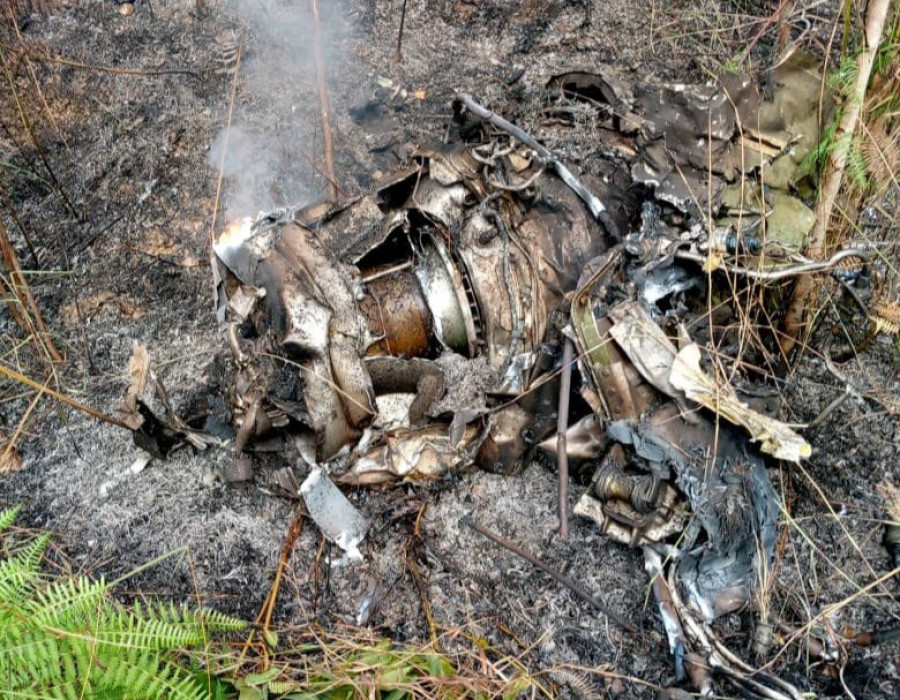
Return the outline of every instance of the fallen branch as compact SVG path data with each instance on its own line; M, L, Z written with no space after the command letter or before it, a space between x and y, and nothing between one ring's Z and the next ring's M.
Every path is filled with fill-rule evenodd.
M587 206L593 217L605 227L608 233L616 239L620 238L619 230L602 201L590 192L582 182L549 150L528 133L479 103L469 93L457 93L456 99L474 114L506 132L516 139L534 150L540 158L553 167L559 177Z
M857 70L852 92L845 106L828 161L827 170L816 209L816 221L810 233L810 240L805 252L809 258L821 258L825 253L827 242L827 234L835 202L839 193L853 135L857 128L873 66L882 37L890 4L890 0L872 0L868 8L865 29L865 44L857 59ZM809 312L819 288L817 280L810 275L798 277L794 287L793 296L784 318L784 334L781 340L781 349L786 358L795 346L801 333L808 335Z
M86 63L47 53L38 52L31 49L25 51L13 45L0 41L0 49L16 55L27 57L34 60L49 62L68 67L85 70L124 76L151 77L170 75L184 75L199 80L203 80L203 75L195 71L184 69L129 69Z

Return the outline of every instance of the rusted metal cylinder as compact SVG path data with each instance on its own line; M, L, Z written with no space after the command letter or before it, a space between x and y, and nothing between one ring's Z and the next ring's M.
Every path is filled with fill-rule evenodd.
M411 266L384 274L382 270L368 270L363 273L364 295L360 302L360 307L366 318L370 335L375 341L367 349L367 357L388 356L412 358L426 356L430 350L432 334L432 317L414 272Z

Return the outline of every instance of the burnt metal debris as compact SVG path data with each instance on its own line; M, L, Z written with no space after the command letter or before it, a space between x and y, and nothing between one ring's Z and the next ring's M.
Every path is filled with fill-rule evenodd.
M275 481L294 496L302 495L323 532L354 556L367 526L333 484L373 484L428 478L471 463L503 475L516 472L536 451L559 454L564 485L569 459L594 474L573 512L592 519L610 539L643 550L679 678L689 676L703 696L713 694L713 676L725 676L751 697L798 698L796 688L746 665L719 641L708 624L723 614L752 606L773 563L780 499L767 474L766 457L796 462L810 455L810 444L774 416L763 386L741 371L732 337L707 304L710 280L730 293L745 280L777 280L803 272L829 271L848 258L864 260L867 251L848 248L827 261L804 260L798 251L812 222L801 199L802 163L815 142L812 105L820 98L816 66L799 56L775 69L773 95L766 96L746 77L734 76L714 85L629 89L603 76L584 72L556 76L547 87L563 105L586 102L616 143L602 177L580 177L530 135L463 93L454 102L455 122L468 141L412 149L405 166L381 179L371 192L347 201L280 210L235 222L215 241L217 312L231 353L229 395L234 418L235 479L252 477L253 454L293 450L299 470L311 473L300 488L294 473L280 473ZM563 529L568 493L560 489ZM142 412L132 396L132 414Z

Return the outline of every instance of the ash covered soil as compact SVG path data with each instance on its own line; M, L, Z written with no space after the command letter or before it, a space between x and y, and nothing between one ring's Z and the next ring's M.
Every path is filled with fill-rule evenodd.
M66 360L59 370L65 394L114 415L128 381L127 366L134 343L143 343L180 414L226 416L224 343L213 312L208 240L229 217L323 198L322 133L311 50L312 26L306 3L195 4L170 0L138 5L130 17L106 1L21 16L21 35L3 28L4 56L17 79L46 157L71 206L58 195L9 98L1 106L5 219L50 329ZM439 629L467 628L536 670L567 665L606 669L662 687L673 683L672 665L639 552L610 542L587 520L574 519L568 542L557 538L555 471L538 462L512 478L470 470L433 483L351 492L350 499L372 521L360 565L328 566L330 547L308 521L295 548L277 615L285 624L354 622L364 602L371 605L366 624L400 641L423 642L429 637L420 592L405 560L415 557ZM570 69L601 70L625 82L699 81L737 51L732 43L753 33L748 29L711 35L704 49L666 38L696 28L680 12L730 19L735 26L767 17L775 3L688 3L664 13L655 1L408 2L401 62L394 61L401 2L320 1L339 184L349 195L363 191L398 162L403 145L439 142L446 131L453 92L463 89L540 136L540 108L548 78ZM133 578L130 592L205 601L224 611L254 618L268 590L294 507L260 476L251 485L226 486L220 474L233 457L228 449L177 453L140 471L131 469L139 454L129 433L43 399L18 447L24 466L0 478L2 506L24 503L23 523L49 529L82 569L113 578L179 546L189 551ZM883 505L874 487L886 478L899 482L897 420L878 402L855 394L806 435L816 451L802 469L782 464L769 470L797 525L785 528L773 604L812 616L887 573L890 564L881 544ZM786 421L811 421L846 388L812 352L789 377L781 398ZM466 515L526 547L593 593L643 631L639 637L621 630L529 564L459 524ZM897 643L851 651L845 680L858 699L900 696ZM854 599L833 623L857 631L898 627L898 582L889 580ZM880 338L842 370L853 385L896 395L898 381L890 343ZM793 645L769 669L823 697L842 694L839 684ZM6 363L45 373L5 311L0 314ZM546 142L579 164L593 157L588 127ZM747 613L724 617L715 624L732 649L747 650L752 615ZM0 427L9 436L32 398L4 383ZM598 676L589 681L598 696L654 697L654 689L628 680L608 684ZM822 6L812 39L828 38L828 6ZM28 79L34 70L54 121L50 121ZM409 544L418 512L426 504L420 538ZM32 245L7 214L15 209ZM573 502L586 486L573 482ZM577 694L562 683L562 697Z

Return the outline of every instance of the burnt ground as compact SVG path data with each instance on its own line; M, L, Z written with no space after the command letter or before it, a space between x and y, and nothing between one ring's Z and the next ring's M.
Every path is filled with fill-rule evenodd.
M321 132L311 56L311 26L306 3L248 2L242 5L156 1L125 17L108 1L20 13L21 36L3 28L3 55L52 171L73 206L66 206L23 128L9 89L0 105L4 218L56 343L67 356L58 373L64 394L114 414L126 385L132 344L146 344L158 373L182 415L223 414L223 344L213 313L207 237L229 216L322 197ZM641 554L607 541L590 522L574 519L568 543L555 537L555 474L550 466L536 463L515 477L470 471L432 484L354 491L350 498L372 521L361 565L328 567L318 532L308 522L294 552L278 619L295 625L315 618L327 625L355 618L364 600L376 603L367 624L398 640L420 642L428 638L420 596L402 555L420 507L427 503L417 555L438 626L447 631L470 625L477 635L536 670L565 664L607 669L657 685L673 682L665 638L648 596ZM538 134L544 84L556 73L579 68L602 70L626 82L697 81L722 68L778 3L681 3L668 10L649 0L598 2L409 2L401 63L393 62L401 1L345 0L321 5L336 143L336 173L347 193L359 192L398 162L399 147L442 139L454 90L465 89ZM50 529L82 569L112 578L179 546L189 550L130 581L134 591L193 599L197 594L222 610L253 618L265 597L294 506L263 482L230 487L220 478L229 450L181 451L138 472L131 468L139 454L127 432L42 399L18 445L23 468L0 477L1 505L24 504L24 523ZM814 351L789 375L781 396L786 420L810 421L851 383L859 390L806 435L816 450L802 470L786 465L772 467L773 480L791 506L773 597L774 605L800 622L849 597L890 570L881 542L883 505L874 487L886 478L900 481L897 461L896 364L890 341L881 336L837 378ZM645 632L640 639L618 629L553 581L459 524L465 514L517 541L596 594ZM845 681L858 698L892 698L900 695L900 661L897 644L851 650ZM853 631L898 627L898 582L890 580L849 601L831 623ZM842 695L841 685L793 644L774 660L772 669L821 697ZM4 311L0 313L4 361L43 381L48 372ZM8 381L1 386L0 429L10 435L33 397ZM238 46L242 51L224 185L215 219L218 177ZM548 146L588 163L590 124L568 137L547 134ZM747 650L750 613L724 617L716 625L732 649ZM654 691L632 682L606 686L599 677L589 681L598 696L651 697ZM822 48L831 29L830 5L819 6L806 41ZM32 69L55 122L49 120L30 79ZM766 37L755 54L765 61ZM578 694L563 685L562 698Z

